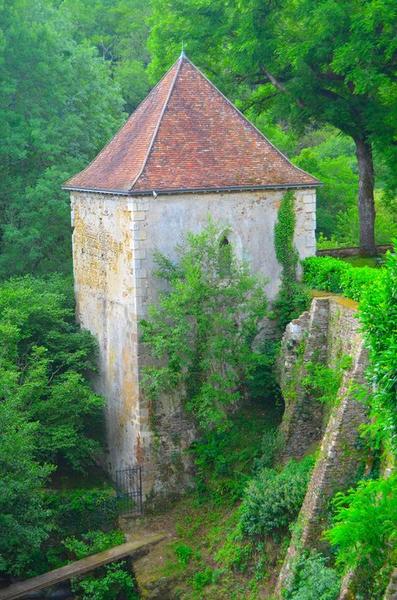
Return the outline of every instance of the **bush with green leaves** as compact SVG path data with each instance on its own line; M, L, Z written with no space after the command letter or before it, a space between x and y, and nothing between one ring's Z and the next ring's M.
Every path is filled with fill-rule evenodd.
M48 537L52 529L51 514L45 504L44 487L52 469L49 465L40 464L35 457L35 446L38 428L36 424L28 422L25 416L7 402L0 402L0 562L0 573L7 573L13 575L31 575L32 555L39 551L43 543Z
M336 548L336 561L345 572L355 568L360 575L361 585L365 587L365 598L380 598L387 583L387 578L395 561L397 549L397 541L395 533L397 529L397 477L394 473L385 479L363 480L353 489L344 494L337 494L334 502L336 511L333 527L327 533L327 538ZM396 389L397 373L397 255L395 251L386 255L384 268L380 270L377 284L368 288L363 295L360 305L359 317L362 324L365 342L369 352L369 366L367 377L371 385L371 393L368 400L369 406L369 419L367 424L362 427L362 434L375 454L385 454L387 462L397 454L397 419L396 415L397 399Z
M53 515L55 523L56 529L65 536L76 535L84 531L101 529L106 530L112 527L117 518L118 514L117 500L114 489L110 487L102 488L75 489L64 491L48 491L46 494L46 505Z
M300 461L290 460L280 472L270 468L263 468L249 484L245 492L241 508L241 516L240 525L242 534L250 537L267 535L271 533L276 534L284 530L296 519L303 501L314 461L313 456L308 456Z
M0 285L0 417L1 424L0 449L0 571L9 574L35 574L43 566L44 546L52 542L48 539L57 535L57 517L45 491L51 473L60 465L82 470L93 462L96 453L101 452L102 409L104 400L92 392L86 376L95 369L96 351L92 337L86 332L80 331L75 321L71 282L67 279L55 276L47 279L35 279L31 277L10 280Z
M70 279L54 276L46 279L37 279L30 277L12 279L0 285L0 339L2 351L0 357L0 400L10 404L30 421L37 424L34 455L43 462L66 463L75 469L82 469L92 462L94 455L101 450L101 439L103 424L103 399L93 392L86 377L96 370L96 347L92 336L87 332L80 330L75 321L72 287Z
M356 488L352 489L345 493L339 493L334 497L335 514L333 527L326 534L331 543L337 547L337 563L348 568L362 567L371 571L380 569L392 552L397 550L397 541L396 537L397 525L397 475L395 474L385 479L381 479L361 481Z
M167 288L160 296L157 304L149 307L148 319L141 323L144 341L151 354L154 364L144 370L144 389L154 403L161 393L177 392L187 411L193 414L198 425L204 431L227 427L227 416L230 410L238 404L244 396L245 383L257 363L257 355L253 348L253 342L258 331L258 325L266 313L266 300L263 289L263 283L250 273L247 265L237 260L230 245L221 243L225 236L224 230L211 222L199 234L188 233L183 244L176 247L177 259L175 263L162 255L157 256L158 275Z
M80 600L117 600L122 597L125 600L138 600L138 595L134 579L128 568L128 564L124 561L119 561L97 570L94 574L82 579L79 578L72 580L72 589ZM113 531L106 533L99 531L91 531L81 536L68 538L63 543L69 554L70 560L78 560L90 555L103 551L125 542L125 535L120 531Z
M329 406L336 403L338 391L341 385L344 371L350 368L352 364L352 358L348 355L343 355L337 359L332 369L319 361L307 361L305 365L306 375L303 377L301 382L303 386L313 399Z
M283 195L278 213L278 218L274 230L274 240L276 256L282 268L280 291L273 305L273 310L278 322L279 328L283 331L286 325L293 319L299 316L308 306L309 302L309 298L305 289L299 281L297 276L298 258L298 253L294 244L294 236L296 220L295 209L295 194L290 190Z
M360 307L359 317L363 327L365 342L369 352L369 368L367 375L373 389L370 399L370 420L364 431L370 439L373 448L386 450L396 456L397 452L397 308L397 241L393 252L387 253L383 269L380 270L376 285L369 288L363 296Z
M369 267L364 267L356 268L343 260L331 257L310 257L303 260L304 278L304 282L311 288L344 295L356 301L360 301L366 289L377 285L380 277L381 268L380 270Z
M285 600L335 600L339 597L340 585L340 580L336 570L328 566L326 558L320 554L316 553L308 554L302 552L295 566L293 586L282 594Z
M309 286L314 289L324 290L329 292L338 293L342 292L341 282L341 278L344 273L351 269L351 265L339 259L331 257L308 257L303 261L304 277L304 282Z
M275 429L275 423L270 422L278 420L278 412L276 408L272 414L256 408L244 406L237 412L229 417L229 424L227 432L217 429L208 431L192 444L191 451L194 459L195 469L196 489L200 497L208 496L214 503L234 502L242 497L253 470L263 463L270 467L276 450L279 445L279 438Z

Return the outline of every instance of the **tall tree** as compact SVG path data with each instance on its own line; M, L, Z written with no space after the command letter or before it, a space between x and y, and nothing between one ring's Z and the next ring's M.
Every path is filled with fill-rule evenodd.
M220 68L229 76L229 81L239 84L241 93L259 113L270 102L276 105L280 115L287 116L298 130L314 122L318 124L330 123L354 139L359 175L358 203L360 218L360 247L363 255L376 253L374 230L374 175L373 152L375 147L384 154L390 165L395 160L397 151L397 114L393 104L397 91L397 4L392 0L232 0L227 3L217 0L176 0L171 4L163 0L154 0L153 29L150 44L154 57L152 68L154 72L161 70L174 59L183 37L186 41L188 53L211 73Z
M0 208L1 238L0 275L30 272L69 271L71 262L70 215L68 195L61 191L61 184L67 177L81 169L105 143L122 121L122 99L117 86L111 80L108 65L88 44L75 42L71 24L66 15L54 7L52 0L14 0L0 3Z
M109 63L114 81L120 86L126 109L128 113L132 112L149 91L149 83L146 71L150 58L146 45L149 32L147 21L151 8L151 3L146 0L89 0L62 0L60 5L61 11L65 12L73 24L73 35L78 42L88 42L97 48L99 55Z

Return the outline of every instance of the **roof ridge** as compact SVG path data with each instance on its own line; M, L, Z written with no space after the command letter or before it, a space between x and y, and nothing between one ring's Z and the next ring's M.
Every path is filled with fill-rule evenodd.
M292 163L287 156L280 151L248 118L236 107L234 103L225 96L222 92L184 53L183 59L190 64L193 68L197 70L200 74L210 85L214 89L220 94L223 98L242 119L246 123L262 138L281 156L294 168L302 172L306 175L310 176L314 180L320 182L318 179L301 168Z
M94 156L92 160L88 163L86 167L79 172L79 175L85 173L98 158L107 150L108 146L112 143L113 139L117 136L130 120L139 109L148 99L155 91L174 67L175 63L169 68L157 83L150 91L148 95L142 100L124 122L120 126L110 139L98 154ZM64 189L68 187L68 182L76 176L72 176L63 184L62 188ZM172 85L175 84L173 80ZM133 184L135 184L135 179ZM167 100L168 102L168 95Z
M159 116L157 124L154 131L150 142L140 169L138 173L134 179L128 191L132 191L135 185L141 176L145 168L147 163L160 127L162 120L171 96L174 89L177 77L181 67L183 61L187 57L182 53L177 62L178 62L177 67L166 98L162 109ZM176 63L173 63L172 67L166 72L168 73L174 68Z

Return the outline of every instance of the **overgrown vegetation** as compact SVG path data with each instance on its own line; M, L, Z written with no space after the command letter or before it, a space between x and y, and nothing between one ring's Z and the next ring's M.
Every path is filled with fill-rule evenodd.
M299 558L296 565L296 572L293 584L290 589L285 592L284 597L287 600L335 600L339 597L340 585L340 580L336 571L327 564L329 562L325 557L318 553L314 552L310 554L304 552Z
M250 483L246 489L241 507L241 514L240 525L242 533L248 537L263 536L272 533L275 537L279 531L285 532L287 528L296 518L303 502L311 470L314 464L314 457L308 456L299 462L294 460L289 461L280 472L270 468L261 469L258 474Z
M396 485L395 475L360 481L357 486L345 494L337 494L335 501L336 514L334 525L327 534L328 538L337 548L337 563L346 571L355 567L358 571L356 587L360 593L364 589L367 598L379 598L385 589L390 571L395 563L396 551L396 541L395 537L397 513L395 493ZM370 365L368 376L373 390L369 398L369 424L363 427L362 434L375 455L381 455L387 465L397 454L396 433L396 389L397 373L396 369L397 295L397 256L395 252L387 254L384 267L380 272L375 285L369 286L362 295L359 313L370 358Z
M94 393L89 385L88 376L96 370L96 348L93 338L76 324L71 282L60 275L43 279L28 277L12 279L0 285L0 332L1 344L0 367L0 422L2 434L0 440L0 574L27 577L61 566L69 561L124 541L122 533L112 533L118 512L114 490L107 484L103 473L94 465L103 451L103 399ZM133 598L134 583L127 571L113 565L92 578L84 579L77 585L78 597L102 600L116 599L122 590L128 589L128 598ZM76 488L75 482L94 470L97 488ZM70 485L61 490L56 487L66 477Z
M244 398L244 387L262 357L252 348L260 320L265 316L267 303L263 290L263 283L250 273L247 266L236 259L229 244L221 244L224 233L220 228L211 223L198 234L188 233L184 244L177 248L178 261L173 263L165 256L157 255L158 275L167 285L168 290L160 294L158 304L150 307L148 319L142 322L143 338L153 357L161 362L145 369L145 389L154 403L160 393L177 390L187 411L192 413L199 427L204 431L209 428L221 430L228 426L227 416Z
M282 268L281 281L281 287L277 297L273 305L273 309L278 322L280 330L284 331L285 327L290 321L298 316L307 308L309 301L308 295L304 288L298 280L297 274L298 264L298 253L294 244L294 237L296 220L295 207L295 196L293 191L289 190L283 196L278 213L277 222L274 229L274 243L276 256Z
M304 281L310 288L341 294L356 301L360 301L366 289L370 287L371 289L376 287L381 275L381 271L370 267L355 268L350 264L340 259L329 257L310 257L303 260L304 277Z

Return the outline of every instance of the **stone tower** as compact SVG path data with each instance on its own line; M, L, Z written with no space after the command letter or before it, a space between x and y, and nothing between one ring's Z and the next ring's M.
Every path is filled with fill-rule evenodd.
M140 387L140 377L144 359L139 337L139 320L145 316L146 306L155 300L158 284L152 274L154 250L172 257L177 243L187 231L197 231L207 223L208 216L230 228L229 240L238 256L248 261L252 270L266 277L268 299L274 298L279 286L280 268L275 256L273 230L281 197L287 189L294 189L297 222L295 243L301 258L315 254L315 192L318 181L295 166L260 133L183 54L176 62L109 143L83 171L70 179L64 187L71 192L74 275L78 319L82 327L91 331L98 341L100 356L100 372L96 382L97 390L107 398L106 415L110 471L138 464L144 465L144 489L146 494L181 484L181 475L187 467L182 449L191 443L193 431L176 398L164 401L157 419L156 444L151 430L149 410ZM179 451L181 458L178 465L173 458ZM160 476L167 471L166 482Z

